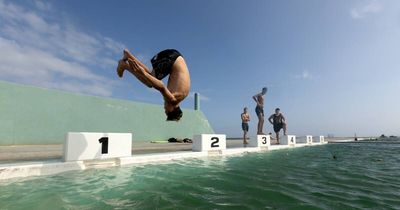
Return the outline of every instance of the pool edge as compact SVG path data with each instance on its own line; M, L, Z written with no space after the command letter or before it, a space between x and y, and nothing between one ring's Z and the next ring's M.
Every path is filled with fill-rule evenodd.
M216 152L211 153L207 152L202 152L184 151L178 152L158 153L135 155L128 157L100 160L90 164L86 161L79 161L63 162L62 160L58 161L44 161L0 164L0 180L10 180L16 178L22 178L34 176L38 176L51 175L71 171L84 170L92 168L118 167L143 164L152 164L156 163L188 158L198 158L212 156L228 156L254 152L266 152L274 150L296 148L308 146L317 146L327 144L327 142L322 143L304 144L296 144L295 146L285 145L272 145L268 147L254 147L230 148Z

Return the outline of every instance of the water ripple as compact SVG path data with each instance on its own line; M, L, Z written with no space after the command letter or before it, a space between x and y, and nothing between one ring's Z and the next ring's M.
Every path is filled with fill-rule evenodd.
M178 161L166 164L138 166L123 168L96 169L78 172L71 172L33 179L23 179L17 182L0 184L0 209L367 209L400 209L400 163L399 144L363 143L365 144L338 144L259 153L253 153L240 156L203 158ZM333 153L337 157L336 161L332 157Z

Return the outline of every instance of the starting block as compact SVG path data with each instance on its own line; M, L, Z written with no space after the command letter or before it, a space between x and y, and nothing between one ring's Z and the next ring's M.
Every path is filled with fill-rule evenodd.
M128 157L132 155L132 133L100 133L78 132L68 132L66 140L64 146L64 161L73 161L88 160L103 159L123 157Z
M199 135L195 135L193 140L192 151L197 151L201 152L208 151L212 151L225 150L226 148L226 135L222 134L203 134Z
M324 136L319 136L320 142L321 143L325 143L325 141Z
M282 138L280 141L280 144L284 145L295 146L296 144L296 136L294 135L287 135L286 138Z
M313 140L313 136L309 135L307 135L306 138L307 144L310 144L308 145L312 144Z
M257 135L256 139L250 139L249 144L250 147L269 147L270 145L271 140L271 136L269 135Z

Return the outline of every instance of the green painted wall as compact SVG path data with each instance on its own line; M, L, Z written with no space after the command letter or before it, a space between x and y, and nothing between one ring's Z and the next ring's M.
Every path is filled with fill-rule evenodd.
M209 133L215 133L204 115L201 111L183 109L184 115L180 122L166 122L163 106L136 102L82 95L21 85L5 82L0 82L0 145L45 144L62 144L65 139L66 133L71 131L76 132L117 132L132 133L134 141L166 140L171 137L183 138L187 137L191 139L194 134Z

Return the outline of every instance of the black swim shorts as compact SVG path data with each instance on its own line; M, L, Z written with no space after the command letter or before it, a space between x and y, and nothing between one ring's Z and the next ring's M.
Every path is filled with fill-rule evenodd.
M257 115L257 116L261 113L263 115L264 115L264 111L262 107L260 106L256 106L255 111Z
M167 49L160 52L151 59L152 66L155 73L155 77L160 80L161 80L171 73L172 67L175 62L176 59L181 55L177 50L173 49Z
M249 126L248 123L242 123L242 130L247 132L249 130Z
M281 132L279 131L283 128L284 124L285 123L276 123L278 124L273 124L274 133L275 131L276 133Z

